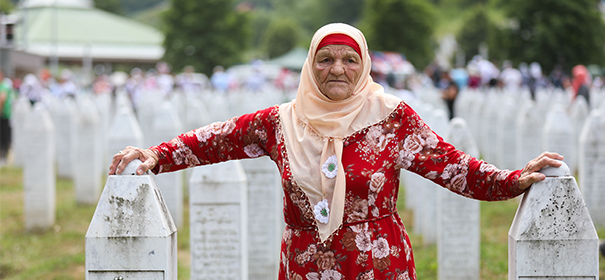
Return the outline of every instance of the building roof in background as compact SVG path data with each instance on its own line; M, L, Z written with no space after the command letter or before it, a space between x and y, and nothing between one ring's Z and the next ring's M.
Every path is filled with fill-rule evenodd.
M156 29L128 18L90 7L90 1L68 0L56 0L58 5L54 6L54 0L28 0L15 12L24 20L15 28L15 42L19 48L24 51L46 57L51 57L55 53L54 43L56 39L57 45L56 52L59 58L74 58L91 57L95 59L124 60L159 60L162 56L164 51L162 47L164 36Z
M308 53L308 49L297 47L291 50L285 54L281 56L268 61L267 60L267 64L279 65L279 66L291 69L300 71L307 57Z
M49 7L56 6L59 7L93 8L94 4L92 0L25 0L21 2L19 8Z

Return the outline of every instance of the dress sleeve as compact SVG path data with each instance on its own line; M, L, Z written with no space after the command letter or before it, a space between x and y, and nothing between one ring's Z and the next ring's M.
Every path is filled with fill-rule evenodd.
M518 180L521 170L510 171L506 170L501 170L494 166L458 150L452 145L446 142L428 127L420 117L408 106L404 107L402 119L402 125L399 131L399 152L396 161L397 166L416 173L454 192L470 198L489 201L505 200L520 195L524 191L519 186Z
M274 106L257 112L232 118L224 122L218 122L187 132L159 145L150 147L158 156L159 162L151 171L155 174L174 171L186 168L222 162L237 159L254 158L267 155L276 154L272 150L275 143L275 126L277 122L277 113L278 107Z

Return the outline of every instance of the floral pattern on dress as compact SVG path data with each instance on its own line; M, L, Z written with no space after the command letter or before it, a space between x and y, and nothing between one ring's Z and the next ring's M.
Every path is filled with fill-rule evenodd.
M255 144L251 144L244 147L244 151L250 158L254 158L266 155L266 153L259 145Z
M185 165L188 167L192 167L200 165L199 159L195 156L190 148L184 144L180 138L176 138L171 140L171 144L175 146L176 148L172 154L173 159L175 164L180 165Z
M231 133L236 126L235 124L238 118L233 118L229 120L224 122L215 122L207 126L198 129L194 132L199 142L205 142L211 137L215 135L225 135Z
M342 226L324 242L320 242L313 206L304 192L292 177L286 148L284 144L279 115L279 107L273 107L200 128L178 136L173 140L151 148L158 154L159 161L152 171L156 173L174 171L194 165L203 165L234 159L251 158L268 155L279 167L284 195L284 219L286 226L282 239L279 280L371 279L416 280L413 252L406 229L397 213L396 203L398 195L400 169L407 169L465 196L483 200L501 200L511 198L522 193L518 186L519 171L499 170L494 166L473 158L457 150L435 134L409 106L402 102L399 107L383 120L343 139L343 150L341 164L346 176L345 205Z

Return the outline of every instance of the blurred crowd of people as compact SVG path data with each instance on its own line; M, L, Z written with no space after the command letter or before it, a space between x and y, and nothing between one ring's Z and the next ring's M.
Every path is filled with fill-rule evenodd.
M538 90L562 90L567 92L572 100L582 95L590 106L590 90L605 88L605 68L591 73L585 65L577 65L573 67L570 73L565 72L562 66L558 65L547 74L544 73L540 64L535 61L529 64L521 62L516 69L510 61L503 61L501 66L494 62L484 59L478 54L466 66L452 69L444 69L436 63L429 65L424 72L434 86L442 91L442 97L449 109L450 119L453 115L454 102L459 91L467 88L472 89L499 89L505 92L516 92L520 90L528 90L533 100Z
M175 91L187 93L198 93L210 91L224 94L236 90L244 90L250 92L259 92L271 87L278 90L291 91L298 87L299 72L273 65L266 65L259 60L246 65L241 65L226 69L222 66L216 66L210 78L202 73L196 73L193 66L185 66L180 73L173 73L171 67L168 63L160 61L152 68L145 70L135 67L128 73L118 71L110 73L99 72L91 83L83 84L69 68L62 69L59 74L54 77L46 67L36 74L30 73L25 75L22 79L6 77L0 69L0 160L5 159L10 146L11 132L10 122L12 105L18 97L23 96L27 98L32 105L38 102L44 102L45 98L73 98L79 94L116 94L119 90L128 93L135 111L141 99L148 92L155 92L167 97Z
M207 91L226 93L237 90L259 92L270 88L287 92L297 89L299 78L298 71L264 64L260 59L245 65L239 65L226 69L218 64L210 77L202 73L196 73L193 66L185 66L180 73L174 74L170 65L162 61L149 69L134 68L128 73L118 71L111 73L99 73L91 84L82 85L70 69L64 69L54 77L46 67L36 75L27 73L22 79L5 77L0 70L0 158L4 158L10 145L10 123L12 102L19 96L26 96L32 104L43 100L46 95L58 98L73 97L82 92L97 94L114 93L119 90L127 92L130 97L135 110L146 92L152 91L167 96L176 90L187 93L197 93ZM431 85L441 91L443 99L449 110L450 119L454 116L454 104L460 90L467 88L474 89L484 89L495 88L507 91L529 90L534 99L536 90L557 88L569 92L571 99L581 95L590 103L590 89L605 88L605 69L596 75L582 65L575 66L570 73L566 73L561 66L556 66L548 75L544 74L541 66L536 61L530 64L520 63L516 69L510 61L505 61L500 65L476 55L465 67L446 69L433 62L420 73L402 56L398 56L388 53L375 53L373 59L385 62L377 64L391 71L381 71L380 66L372 70L373 79L385 87L385 92L397 95L405 100L416 98L421 89Z

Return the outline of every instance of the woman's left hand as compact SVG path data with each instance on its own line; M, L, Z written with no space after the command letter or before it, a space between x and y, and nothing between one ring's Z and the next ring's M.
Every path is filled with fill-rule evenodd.
M529 161L521 173L518 181L521 189L525 190L530 187L533 183L541 181L545 179L545 175L538 172L541 168L548 166L557 167L561 166L561 161L564 157L556 153L549 152L545 152L541 154L541 155L534 159Z

